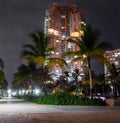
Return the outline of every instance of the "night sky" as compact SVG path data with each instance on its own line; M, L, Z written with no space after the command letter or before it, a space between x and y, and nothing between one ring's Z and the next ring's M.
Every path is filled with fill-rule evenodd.
M20 57L20 52L22 49L22 45L26 43L30 43L31 42L31 38L29 38L29 34L39 29L43 29L44 27L44 21L45 9L48 9L52 7L52 3L56 2L66 4L75 4L77 5L79 10L84 12L85 16L86 22L92 24L94 28L98 28L101 32L101 35L100 40L103 41L111 42L114 48L114 49L119 48L120 48L120 0L57 0L7 0L0 0L0 58L4 59L5 67L5 71L8 82L11 82L13 78L13 73L16 72L17 68L21 62ZM102 71L102 67L97 67L95 72L99 72ZM92 67L95 68L95 66Z

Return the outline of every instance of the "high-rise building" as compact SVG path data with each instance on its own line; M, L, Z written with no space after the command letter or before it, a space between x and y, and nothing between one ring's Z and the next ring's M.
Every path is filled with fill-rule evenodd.
M116 68L116 69L120 69L120 49L115 49L117 50L107 51L105 53L105 57L106 57L110 64L114 64ZM109 74L109 72L107 68L105 66L105 74Z
M56 47L56 51L52 53L54 54L50 56L53 57L58 58L62 55L61 54L67 51L73 51L77 50L77 46L76 45L66 41L69 37L78 37L80 38L81 33L82 35L82 31L80 31L85 24L84 21L84 17L83 13L79 12L76 5L66 5L54 3L51 9L47 9L45 13L45 19L44 30L46 35L50 36L49 47ZM66 69L70 71L74 70L76 68L80 69L81 67L81 63L79 62L74 62L76 63L71 63ZM53 72L56 73L60 73L62 72L58 65L53 67ZM65 59L68 64L71 60L71 58L70 57L66 57Z

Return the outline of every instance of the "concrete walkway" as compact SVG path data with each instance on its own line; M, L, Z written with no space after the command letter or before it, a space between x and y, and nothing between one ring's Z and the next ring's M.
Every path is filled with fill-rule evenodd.
M120 107L118 106L109 107L107 106L65 106L47 105L39 105L23 101L23 100L12 98L7 98L0 100L0 123L69 123L67 122L72 123L105 123L120 123Z

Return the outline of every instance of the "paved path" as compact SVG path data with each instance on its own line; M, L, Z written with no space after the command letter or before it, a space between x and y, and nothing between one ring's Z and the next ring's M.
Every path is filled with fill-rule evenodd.
M9 114L7 115L14 114L19 114L36 113L87 113L104 112L120 112L120 106L116 106L112 107L108 106L65 106L49 105L40 105L28 102L23 101L23 100L12 98L5 98L1 100L0 101L0 114Z
M73 122L76 123L81 119L82 121L78 123L87 123L92 117L91 122L92 123L94 123L96 115L97 121L95 122L99 123L99 119L100 121L100 123L104 123L101 119L105 119L103 120L107 122L108 119L109 121L109 123L120 123L120 107L118 106L111 107L105 106L65 106L47 105L39 105L23 101L19 99L11 98L7 98L0 100L0 123L68 123L66 122L73 123ZM76 121L76 119L80 119L79 120ZM84 118L86 119L83 120L83 117Z

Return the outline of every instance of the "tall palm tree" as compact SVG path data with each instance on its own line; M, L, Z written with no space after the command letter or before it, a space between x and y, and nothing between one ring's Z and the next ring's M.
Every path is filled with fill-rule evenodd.
M23 49L21 53L22 59L28 62L32 62L36 64L35 65L39 68L36 70L39 70L36 75L40 76L38 77L41 81L43 84L46 79L45 74L47 69L47 72L49 72L49 68L52 68L53 64L55 65L56 64L60 66L61 67L63 67L66 63L65 61L59 58L53 58L49 57L51 56L53 51L55 51L55 50L54 46L53 48L49 48L48 45L49 41L49 37L44 34L43 32L37 31L35 32L30 34L30 35L33 40L33 44L25 44L23 45ZM47 74L46 76L48 76Z
M30 71L29 67L23 64L19 66L16 73L14 73L14 76L12 84L14 88L19 87L21 85L23 85L24 88L27 88L28 82L30 79Z
M2 59L0 59L0 68L3 69L4 67L4 63Z
M67 63L63 60L59 58L52 58L50 57L53 51L55 51L55 47L51 48L48 47L49 39L49 37L44 34L44 33L40 31L37 31L32 33L31 32L30 36L33 40L33 44L25 44L23 45L23 49L21 53L21 55L24 60L33 61L40 65L42 67L47 65L48 66L50 67L54 64L52 63L57 64L61 67L65 64Z
M92 26L90 25L86 25L83 29L84 34L79 38L75 38L73 39L71 38L66 41L70 42L75 43L78 48L78 50L74 51L67 52L62 55L65 56L78 56L72 60L72 62L79 61L84 61L82 62L86 63L89 73L90 94L90 96L93 88L92 80L91 63L91 59L94 59L102 63L107 63L107 61L104 57L104 53L105 49L110 48L111 48L110 44L106 42L99 42L98 38L100 34L101 33L97 30L93 30Z
M2 96L3 94L3 89L6 89L7 88L8 84L5 78L5 74L3 70L4 68L4 63L2 59L0 59L0 89Z

